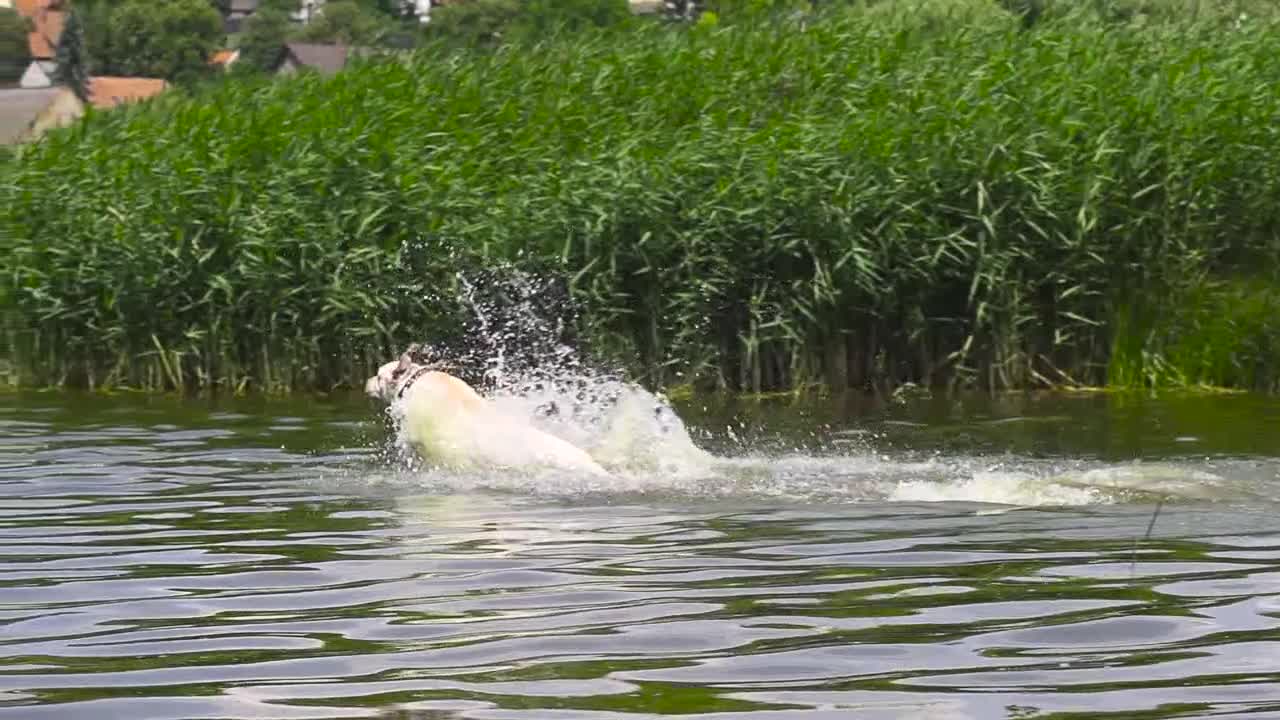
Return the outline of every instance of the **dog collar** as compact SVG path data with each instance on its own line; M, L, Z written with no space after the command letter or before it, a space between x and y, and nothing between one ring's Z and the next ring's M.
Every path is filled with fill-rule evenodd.
M431 367L419 367L403 382L398 391L396 397L397 400L401 399L407 390L424 374L431 371Z

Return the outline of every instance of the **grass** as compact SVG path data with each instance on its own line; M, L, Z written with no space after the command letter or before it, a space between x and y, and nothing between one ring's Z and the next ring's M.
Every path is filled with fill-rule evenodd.
M1280 349L1280 288L1268 281L1238 280L1208 280L1185 289L1174 301L1159 309L1149 305L1120 308L1114 322L1116 343L1109 362L1109 384L1120 387L1203 388L1244 388L1274 391L1280 390L1280 381L1270 366Z
M504 261L548 263L567 275L583 308L582 333L601 356L623 363L648 383L763 392L820 383L835 388L902 384L1002 388L1055 384L1211 382L1276 390L1276 321L1268 309L1278 263L1280 112L1280 30L1267 18L1103 22L1098 14L1045 18L1026 28L1013 14L955 13L943 9L919 14L856 9L695 27L592 31L484 52L422 51L413 65L371 62L328 79L229 83L198 96L98 115L29 147L0 170L0 234L8 243L0 290L12 372L23 384L196 388L320 389L355 383L409 341L455 331L455 273Z

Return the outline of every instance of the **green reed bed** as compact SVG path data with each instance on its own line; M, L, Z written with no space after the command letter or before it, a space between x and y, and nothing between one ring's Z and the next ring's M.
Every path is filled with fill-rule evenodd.
M1066 19L1023 27L1013 15L964 14L945 20L851 11L682 30L654 27L577 35L479 53L421 52L413 63L369 63L331 78L227 85L198 97L101 115L32 146L3 170L0 233L12 242L3 271L4 333L19 378L34 384L317 388L357 382L406 342L448 332L457 325L456 272L504 261L547 261L567 274L582 305L584 334L595 349L655 383L687 382L750 390L905 382L1011 387L1050 383L1204 382L1275 389L1280 377L1273 351L1279 320L1250 306L1239 323L1166 320L1195 306L1229 317L1241 282L1264 289L1277 277L1280 221L1280 32L1267 22L1115 24ZM1153 359L1213 366L1212 372L1153 372ZM1222 350L1192 361L1200 339Z

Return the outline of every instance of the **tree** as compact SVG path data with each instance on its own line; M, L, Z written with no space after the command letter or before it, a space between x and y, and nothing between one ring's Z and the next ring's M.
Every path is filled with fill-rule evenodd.
M525 0L519 20L519 24L525 32L541 36L549 32L559 30L577 31L590 27L606 27L624 24L631 20L632 16L627 0Z
M28 20L10 8L0 8L0 82L11 82L20 78L31 60L28 38L30 24Z
M499 41L520 13L521 7L517 0L470 0L433 8L427 30L429 35L468 45L493 43Z
M55 51L55 58L57 63L56 80L68 86L83 101L88 102L89 96L90 59L84 40L84 34L79 13L73 8L66 20Z
M632 15L626 0L469 0L465 2L453 3L433 9L427 31L429 35L471 45L523 38L540 38L557 31L576 31L591 27L608 27L632 22Z
M270 71L279 59L290 30L290 21L285 11L265 6L245 20L244 31L239 43L240 55L234 67L262 71Z
M119 74L115 68L115 46L118 40L112 33L111 15L117 3L107 0L76 0L75 7L83 32L83 43L89 56L88 71L89 75L100 75Z
M128 0L111 12L111 34L116 39L114 63L115 72L125 75L163 78L180 83L189 83L210 72L209 57L223 44L222 16L205 0L172 0L159 4L145 0Z
M332 0L324 5L320 13L301 29L297 36L299 40L316 43L357 45L370 45L379 43L382 37L392 31L394 27L387 16L362 6L351 0Z
M254 15L265 10L277 11L286 15L286 17L300 9L300 0L261 0L257 10Z
M412 1L398 0L355 0L361 5L378 15L389 18L411 18L414 14L414 7Z

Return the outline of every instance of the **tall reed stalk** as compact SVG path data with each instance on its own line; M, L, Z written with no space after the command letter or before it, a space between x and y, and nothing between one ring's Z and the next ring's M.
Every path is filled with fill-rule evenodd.
M367 63L329 79L227 84L201 96L102 114L32 145L0 170L0 234L8 239L3 274L4 332L19 379L30 384L324 388L358 381L404 344L456 327L454 272L527 257L552 262L571 278L591 345L651 382L766 391L815 381L842 388L901 383L999 388L1055 383L1147 382L1115 374L1117 317L1179 312L1215 278L1248 274L1262 285L1277 279L1280 29L1259 19L1234 26L1199 21L1117 25L1066 18L1025 27L1013 15L943 22L861 10L681 30L662 27L584 33L482 53L420 52L412 63ZM1273 356L1227 360L1249 371L1209 373L1215 381L1274 388L1280 374ZM1276 338L1277 320L1250 312L1238 331ZM1236 346L1270 352L1276 346L1236 338Z

